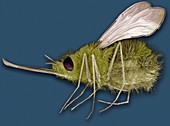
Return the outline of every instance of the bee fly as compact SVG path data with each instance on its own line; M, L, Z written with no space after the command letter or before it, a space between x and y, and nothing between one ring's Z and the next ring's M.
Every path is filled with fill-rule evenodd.
M99 111L102 112L114 105L120 105L129 103L130 97L132 90L136 90L143 89L147 92L151 90L159 75L159 72L161 68L161 62L158 61L159 54L154 53L151 49L147 47L146 43L142 41L131 39L136 38L143 36L149 36L159 29L165 17L165 9L160 7L151 7L151 3L145 1L143 2L139 2L132 5L119 15L116 20L105 32L99 39L98 41L84 46L79 49L79 50L72 54L68 54L58 62L45 55L50 61L51 66L52 64L52 69L38 68L16 65L7 61L8 60L3 59L3 63L7 66L30 71L43 73L55 75L64 79L67 79L77 83L75 90L73 92L63 106L60 113L80 97L85 91L87 87L93 87L93 92L88 97L71 109L74 110L78 106L93 96L92 108L87 118L88 119L93 112L94 108L96 93L99 90L104 90L117 91L117 96L112 102L108 102L101 100L98 101L109 105L105 108ZM78 96L73 99L72 98L80 86L81 82L85 84L86 86ZM127 100L122 102L117 102L122 92L127 92Z

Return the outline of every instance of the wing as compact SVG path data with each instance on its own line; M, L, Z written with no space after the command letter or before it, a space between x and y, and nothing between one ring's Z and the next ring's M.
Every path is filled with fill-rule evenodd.
M134 4L128 8L123 12L119 15L115 22L114 21L111 25L106 31L100 38L99 40L102 41L106 39L110 34L112 34L113 31L117 29L124 24L135 15L144 10L150 7L151 6L150 3L146 2L139 2Z
M134 38L144 36L148 36L154 33L161 25L164 19L165 15L165 9L160 7L150 7L150 4L147 2L139 2L131 6L123 12L109 28L100 38L100 39L98 40L103 42L97 47L102 48L104 48L112 44L117 41L124 40L122 39Z

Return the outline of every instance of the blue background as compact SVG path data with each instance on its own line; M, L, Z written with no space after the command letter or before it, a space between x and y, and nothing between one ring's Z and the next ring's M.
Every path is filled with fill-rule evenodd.
M70 109L68 109L59 115L59 111L62 106L75 87L71 82L59 79L54 76L24 71L5 67L1 61L0 68L0 126L34 126L81 125L99 126L108 125L120 125L124 126L131 125L152 125L156 126L163 125L170 125L170 76L170 55L169 43L170 37L170 19L169 21L170 4L170 0L149 0L153 5L165 7L167 11L166 19L160 30L150 37L144 38L151 46L163 54L164 64L162 72L156 85L151 93L147 93L133 94L130 100L130 104L117 107L116 106L101 114L97 112L106 105L96 102L95 112L89 120L85 120L86 117L91 108L91 104L92 100L90 100L71 113ZM0 0L0 58L5 58L15 63L33 66L50 68L50 66L46 65L47 60L44 56L45 53L56 60L68 51L76 50L85 44L97 40L100 36L109 26L121 12L129 6L138 1L136 0L69 0L7 0ZM97 99L113 100L114 95L106 92L101 91L97 93ZM84 97L88 95L92 89L88 89Z

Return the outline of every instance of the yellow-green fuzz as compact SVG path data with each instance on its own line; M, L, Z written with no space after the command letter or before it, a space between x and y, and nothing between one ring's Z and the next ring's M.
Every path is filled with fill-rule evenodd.
M112 70L110 79L106 83L106 78L110 63L112 57L114 53L114 51L117 45L117 43L114 44L104 49L97 48L100 43L101 42L94 42L84 46L74 53L72 54L68 54L58 62L52 64L52 69L61 74L66 76L64 78L77 83L79 76L82 63L82 59L85 52L87 56L87 57L90 74L92 75L92 54L94 54L100 74L101 74L101 80L99 83L96 78L96 81L97 85L99 89L108 89L112 91L119 90L120 90L123 83L122 78L122 67L121 63L120 52L118 51ZM143 89L146 91L150 91L154 85L159 75L161 68L162 63L158 61L159 56L161 55L155 53L149 48L147 46L145 42L137 40L125 40L121 41L122 44L123 56L125 67L125 74L126 84L124 88L123 87L123 91L127 91ZM69 71L64 68L63 63L64 59L69 56L72 60L74 65L73 71ZM92 83L88 83L88 80L86 74L86 70L84 66L81 82L88 85L88 86L92 86Z

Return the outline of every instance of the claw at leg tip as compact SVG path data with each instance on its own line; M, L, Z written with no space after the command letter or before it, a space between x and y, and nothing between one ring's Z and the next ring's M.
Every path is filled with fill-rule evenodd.
M71 111L72 111L76 108L73 107L72 109L71 107Z
M100 110L99 113L102 113L104 111Z
M62 108L59 112L61 114L63 110Z

